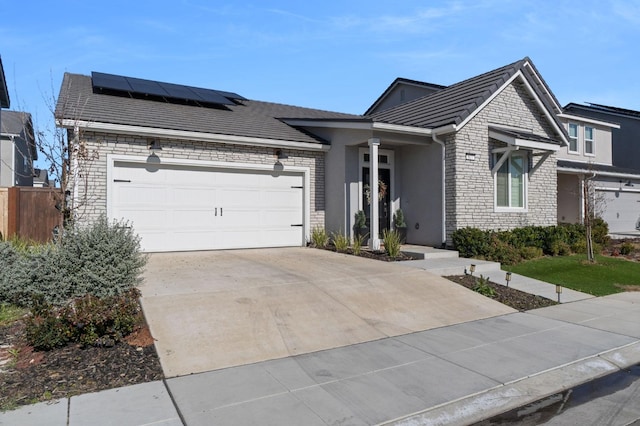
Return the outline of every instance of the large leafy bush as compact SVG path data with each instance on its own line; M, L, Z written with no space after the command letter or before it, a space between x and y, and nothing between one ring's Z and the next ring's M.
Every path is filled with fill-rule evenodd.
M40 298L44 303L60 306L74 298L90 295L100 298L119 295L136 286L141 282L141 275L147 259L140 249L140 239L125 222L110 222L103 216L89 226L66 231L61 241L56 244L33 246L19 252L6 243L0 243L0 301L5 301L22 306L30 306L34 297Z

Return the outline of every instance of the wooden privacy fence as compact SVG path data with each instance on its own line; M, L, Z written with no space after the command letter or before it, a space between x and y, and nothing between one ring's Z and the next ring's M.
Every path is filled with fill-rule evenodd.
M51 241L55 227L61 228L63 218L61 213L56 206L59 202L61 195L60 190L55 188L10 187L8 188L0 188L0 232L3 238L7 239L17 236L21 238L41 242Z

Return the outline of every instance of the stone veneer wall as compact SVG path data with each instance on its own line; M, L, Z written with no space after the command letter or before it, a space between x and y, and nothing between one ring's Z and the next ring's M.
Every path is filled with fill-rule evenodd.
M149 156L148 139L125 135L84 132L81 138L90 152L98 153L98 158L91 162L85 173L80 172L78 196L79 200L78 217L81 223L86 223L106 213L107 169L107 154L142 156ZM274 148L237 145L208 142L195 142L170 139L160 140L162 149L158 154L160 158L168 158L237 163L243 163L275 165ZM315 226L324 227L324 152L298 150L286 148L287 159L280 160L286 166L308 167L310 171L310 230Z
M456 134L451 134L445 139L447 152L446 157L447 179L446 185L447 213L447 243L451 245L451 232L469 226L487 230L505 230L528 225L537 225L544 226L557 224L557 162L555 154L550 155L535 172L528 175L527 188L528 211L524 212L494 212L494 181L491 172L494 163L491 152L494 148L506 146L504 143L489 139L488 128L489 124L503 124L532 130L536 134L552 138L555 134L547 119L521 83L515 82L508 86ZM529 171L541 157L533 157L529 156ZM465 153L476 153L475 161L465 160Z

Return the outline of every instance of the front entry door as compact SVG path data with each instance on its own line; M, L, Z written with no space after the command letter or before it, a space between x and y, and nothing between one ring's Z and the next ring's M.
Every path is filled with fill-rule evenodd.
M367 227L370 228L370 202L378 201L379 223L379 238L382 238L383 231L390 229L391 211L391 197L390 192L391 188L390 181L390 169L386 168L378 168L379 186L379 192L377 197L370 193L369 187L370 177L370 171L369 167L363 167L362 172L363 194L362 192L363 209L367 218Z

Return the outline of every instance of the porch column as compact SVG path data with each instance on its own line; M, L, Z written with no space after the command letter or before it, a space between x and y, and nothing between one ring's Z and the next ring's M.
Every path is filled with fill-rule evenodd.
M380 144L380 138L371 138L368 140L369 148L370 182L369 181L370 190L370 197L371 201L370 206L370 232L369 247L373 250L380 250L379 229L379 201L378 196L379 192L378 163L378 148Z

